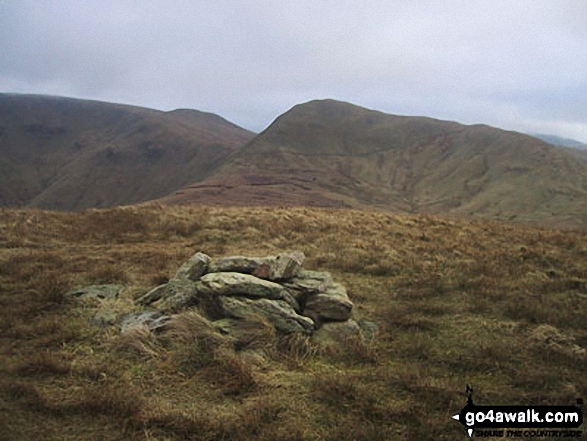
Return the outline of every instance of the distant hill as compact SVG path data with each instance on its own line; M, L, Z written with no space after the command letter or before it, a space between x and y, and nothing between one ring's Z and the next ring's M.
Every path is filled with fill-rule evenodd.
M0 94L0 206L32 206L55 209L75 210L93 207L103 207L140 202L161 197L208 176L223 161L224 157L253 138L254 134L227 121L219 116L194 110L178 110L167 112L117 104L57 97L30 95Z
M587 225L587 152L553 146L534 137L481 125L469 126L422 117L395 116L332 100L320 100L298 105L279 117L258 136L227 121L218 115L187 109L166 112L130 106L58 97L0 94L0 206L29 206L69 210L132 204L156 199L173 204L195 203L229 206L274 205L366 208L413 213L441 213L572 226Z
M459 215L571 225L587 225L587 156L571 154L530 136L481 125L466 126L456 123L420 117L395 116L332 100L319 100L296 106L278 118L251 142L226 158L226 162L205 180L187 187L164 199L167 203L200 203L224 205L303 205L333 207L375 208L406 212L452 213Z
M587 150L587 144L572 139L561 137L555 135L543 134L531 134L531 135L548 143L557 146L569 147L582 150Z

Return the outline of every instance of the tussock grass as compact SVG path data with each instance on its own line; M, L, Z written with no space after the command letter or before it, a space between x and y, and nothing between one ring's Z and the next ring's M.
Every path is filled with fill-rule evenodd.
M563 231L486 221L302 208L251 208L231 209L146 205L66 214L31 210L0 210L0 428L7 439L236 440L367 440L459 439L463 429L449 418L465 404L464 385L473 384L479 404L567 404L587 393L584 357L535 341L536 328L548 324L579 347L587 348L587 234L583 231ZM216 256L232 254L260 255L298 249L307 254L306 268L328 270L347 287L355 306L355 316L376 321L381 328L374 342L348 341L345 351L322 351L304 336L275 337L273 329L253 316L237 343L218 332L212 324L190 311L180 314L167 332L154 334L145 329L124 335L91 324L96 310L130 310L134 298L167 279L197 250ZM69 289L93 283L120 283L126 287L117 301L76 302L63 296Z

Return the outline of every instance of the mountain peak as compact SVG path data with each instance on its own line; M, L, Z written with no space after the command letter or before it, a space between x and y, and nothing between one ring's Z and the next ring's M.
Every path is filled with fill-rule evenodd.
M296 113L300 112L311 113L319 113L322 117L343 118L364 113L382 113L377 111L372 110L347 102L328 98L326 99L318 99L299 104L293 107L290 112L286 112L286 115L291 112Z

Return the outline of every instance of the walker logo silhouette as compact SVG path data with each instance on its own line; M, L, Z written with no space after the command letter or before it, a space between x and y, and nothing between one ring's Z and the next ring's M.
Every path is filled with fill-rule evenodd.
M583 400L578 398L576 405L560 406L556 405L552 406L505 406L475 405L473 401L473 388L467 384L467 403L453 419L461 423L466 429L469 438L476 437L503 437L507 438L528 437L544 438L549 437L580 438L583 430L577 430L583 424Z

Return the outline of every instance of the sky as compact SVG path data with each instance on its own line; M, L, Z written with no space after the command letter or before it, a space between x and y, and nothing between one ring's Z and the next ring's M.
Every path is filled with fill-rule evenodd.
M427 116L469 124L478 123L530 133L547 133L587 142L587 0L155 0L0 0L0 92L60 95L136 105L164 110L191 108L215 113L257 133L294 105L316 99L331 98L394 114Z

